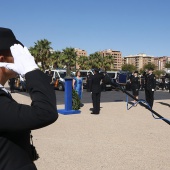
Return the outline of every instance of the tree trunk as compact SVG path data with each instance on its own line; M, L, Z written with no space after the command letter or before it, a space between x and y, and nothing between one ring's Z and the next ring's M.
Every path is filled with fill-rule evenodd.
M70 65L67 65L66 72L66 76L68 77L72 77L70 76L71 74Z

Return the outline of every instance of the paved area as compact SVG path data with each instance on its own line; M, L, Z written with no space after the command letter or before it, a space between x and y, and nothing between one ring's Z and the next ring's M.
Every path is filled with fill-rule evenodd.
M126 95L120 91L118 91L112 90L114 91L110 91L102 92L101 95L101 102L115 102L126 101ZM159 100L170 99L170 93L168 91L164 91L161 90L157 91L156 91L154 96L155 98L155 100ZM61 91L56 90L57 102L59 104L64 104L64 93L65 92ZM86 92L86 90L84 89L82 101L84 103L90 103L91 101L91 96L90 92ZM141 99L145 99L145 93L144 91L140 91L139 94L139 98ZM131 91L127 91L130 93L131 93Z
M90 115L90 109L92 107L90 95L82 108L80 114L64 115L60 114L58 120L53 124L45 128L33 131L34 143L40 155L40 159L35 162L38 170L166 170L170 169L170 126L163 121L154 119L149 111L141 106L134 107L127 111L126 108L126 103L124 100L120 100L101 103L101 111L100 115ZM161 99L160 98L155 100L153 109L160 114L170 119L170 93L169 98ZM28 104L32 103L29 96L17 93L11 94L19 103ZM64 109L64 104L57 104L57 109ZM58 103L60 103L60 98L58 98Z

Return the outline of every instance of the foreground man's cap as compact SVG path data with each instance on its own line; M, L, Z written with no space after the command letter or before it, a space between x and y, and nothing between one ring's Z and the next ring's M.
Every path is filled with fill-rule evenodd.
M6 50L10 49L11 46L15 44L21 44L23 47L23 44L19 41L17 40L11 29L5 28L0 27L0 50Z

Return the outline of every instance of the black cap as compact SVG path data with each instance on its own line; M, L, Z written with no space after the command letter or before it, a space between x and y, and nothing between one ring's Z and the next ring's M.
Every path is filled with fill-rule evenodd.
M11 46L15 44L21 44L23 47L23 44L19 41L17 40L11 29L5 28L0 27L0 50L5 50L10 49Z
M138 71L135 71L133 72L138 74Z
M99 69L98 68L94 68L95 73L96 72L99 72Z

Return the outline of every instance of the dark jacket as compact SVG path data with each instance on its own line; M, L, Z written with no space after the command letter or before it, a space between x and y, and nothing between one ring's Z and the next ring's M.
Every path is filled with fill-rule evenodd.
M140 88L140 84L139 77L132 76L130 80L131 84L131 88L132 90L136 90Z
M15 78L11 78L10 80L9 78L9 84L11 85L15 84Z
M100 93L101 91L101 84L100 86L101 82L102 78L103 80L103 76L98 73L95 74L91 77L90 90L92 93Z
M31 160L32 158L30 147L30 130L36 129L44 127L54 122L58 118L58 114L56 108L56 97L53 89L48 81L48 77L44 73L39 70L34 71L30 72L25 75L27 86L28 91L32 100L31 106L22 104L18 104L12 97L2 90L0 90L0 170L32 170L37 169Z
M156 79L154 74L149 74L151 75L147 74L145 77L145 89L148 90L153 91L151 90L156 88Z
M87 89L91 88L90 87L91 79L92 75L90 74L91 75L87 75L86 78Z

